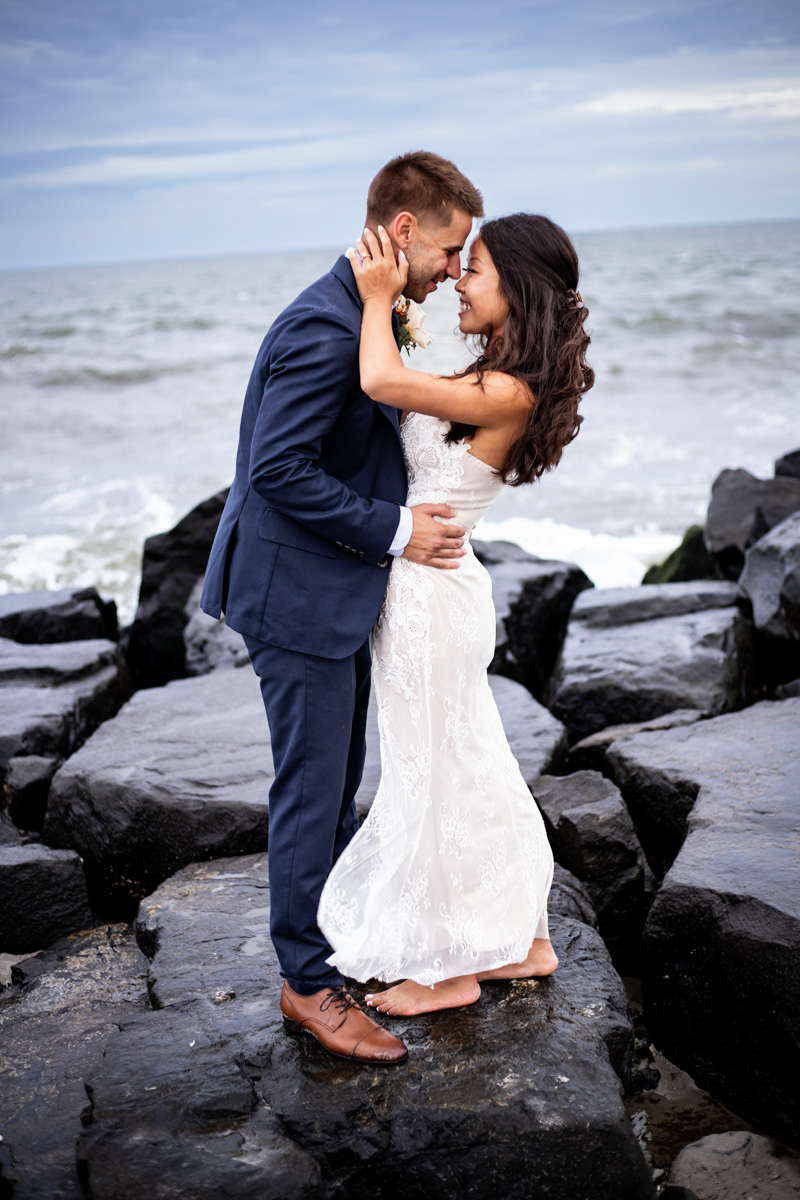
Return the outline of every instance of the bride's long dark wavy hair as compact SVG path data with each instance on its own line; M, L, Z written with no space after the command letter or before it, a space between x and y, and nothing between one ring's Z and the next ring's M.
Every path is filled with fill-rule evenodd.
M577 411L581 396L594 385L594 372L584 359L590 339L583 326L589 311L577 298L579 268L577 254L566 232L544 216L519 213L485 222L478 233L498 273L500 286L511 311L501 338L479 340L479 357L459 375L476 374L482 387L486 371L501 371L523 382L535 397L521 434L509 451L501 472L503 481L515 486L534 481L559 462L565 447L577 436L583 417ZM450 442L473 436L476 428L454 422L446 438Z

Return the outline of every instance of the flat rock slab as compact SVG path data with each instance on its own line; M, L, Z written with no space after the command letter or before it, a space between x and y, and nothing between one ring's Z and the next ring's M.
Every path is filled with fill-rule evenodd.
M88 1104L83 1079L101 1061L108 1039L118 1036L118 1022L147 1009L146 974L148 964L127 926L105 926L68 938L46 951L11 968L16 984L0 994L0 1038L3 1048L2 1111L0 1125L6 1157L0 1160L0 1193L24 1200L78 1200L85 1195L79 1183L75 1157L76 1140L81 1130L81 1114ZM146 1181L142 1182L140 1196L147 1195Z
M797 1038L797 1013L800 1007L800 699L761 702L746 710L677 729L644 733L616 742L608 751L607 764L630 806L649 818L651 835L660 822L680 842L679 826L686 835L656 897L645 927L645 997L647 1018L656 1044L673 1061L690 1072L699 1085L779 1136L791 1140L800 1126L800 1049Z
M165 687L140 691L77 752L66 762L53 779L43 835L50 845L75 848L84 858L91 902L102 912L128 919L135 913L139 899L185 863L221 855L253 852L267 846L268 794L273 775L268 728L256 676L249 667L178 681Z
M0 597L0 637L27 644L65 642L89 639L117 639L117 627L116 606L113 601L104 601L94 587L6 594Z
M476 555L489 572L496 615L496 649L491 670L510 677L524 684L537 699L541 700L565 636L569 617L576 596L585 589L593 588L593 583L577 565L554 560L543 560L527 553L513 543L474 541L473 545Z
M637 966L640 937L646 913L645 877L645 859L630 816L619 791L611 781L594 771L580 771L564 777L543 776L534 785L534 794L543 816L554 855L560 863L584 883L598 917L600 932L617 966L627 973L634 973Z
M566 763L567 769L571 771L586 770L602 770L606 752L615 741L633 734L658 729L666 729L695 723L705 715L698 709L677 709L648 721L628 723L606 727L574 744L568 752Z
M257 1097L301 1151L315 1159L326 1185L355 1200L402 1195L410 1200L497 1196L521 1200L546 1187L549 1200L601 1200L653 1196L651 1177L623 1109L618 1071L626 1069L632 1037L623 987L596 932L567 916L554 921L554 942L561 960L557 974L543 981L486 986L477 1006L391 1023L409 1044L410 1060L398 1068L369 1069L330 1057L311 1039L285 1034L276 1003L280 981L268 933L269 909L266 854L188 866L142 903L135 926L142 948L154 955L149 982L153 1003L166 1010L124 1027L88 1085L93 1101L92 1121L79 1151L93 1197L129 1195L95 1188L97 1171L112 1159L124 1179L128 1163L142 1162L140 1102L165 1074L181 1083L187 1108L209 1089L205 1047L227 1040L228 1050L252 1081ZM193 1145L194 1126L175 1116L175 1091L146 1159L151 1178L164 1180L164 1196L192 1197L174 1151L176 1141ZM236 1167L236 1196L260 1196L232 1139L224 1149ZM240 1135L247 1139L255 1106L229 1071L230 1089L242 1111ZM194 1047L176 1035L169 1017L198 1029ZM162 1051L138 1057L148 1042Z
M0 952L13 954L36 951L40 947L49 945L65 935L92 925L96 921L89 907L82 861L76 851L52 848L36 843L0 846Z
M695 709L711 715L737 708L749 697L753 687L752 625L738 607L736 586L723 582L652 584L630 589L596 589L581 594L576 600L562 652L548 689L547 702L554 714L566 724L574 743L610 725L646 721L677 709Z
M670 1184L690 1188L700 1200L750 1200L761 1196L766 1200L796 1200L800 1193L800 1154L778 1144L774 1140L749 1131L730 1131L706 1136L685 1147L677 1157L669 1173Z
M72 753L101 722L114 714L130 693L130 682L125 662L117 645L109 640L91 640L41 645L22 645L8 639L0 639L0 782L4 778L10 762L16 756L64 757Z

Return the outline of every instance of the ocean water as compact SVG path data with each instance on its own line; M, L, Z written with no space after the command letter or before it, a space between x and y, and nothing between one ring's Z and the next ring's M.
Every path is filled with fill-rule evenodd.
M329 268L339 251L322 251L1 273L0 278L0 389L3 423L0 457L0 592L92 583L117 600L124 621L135 609L143 539L174 524L186 510L231 481L242 397L255 353L272 320L297 292ZM599 586L637 583L647 565L664 557L677 543L687 525L704 520L712 480L723 467L744 467L759 476L771 475L774 457L800 446L800 221L576 235L597 383L581 405L585 423L557 469L534 486L507 490L476 533L483 538L510 537L538 555L576 560ZM410 367L446 373L467 361L469 351L457 334L457 300L449 281L425 305L435 344L409 359Z

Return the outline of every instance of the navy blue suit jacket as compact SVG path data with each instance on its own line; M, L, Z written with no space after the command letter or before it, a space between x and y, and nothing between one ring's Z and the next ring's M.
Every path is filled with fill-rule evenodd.
M347 657L364 643L378 615L388 580L388 549L394 538L408 487L396 409L376 404L360 389L358 357L362 309L350 262L342 255L329 273L310 286L274 321L258 352L245 397L234 480L212 547L201 600L202 609L239 632L283 648L335 659Z

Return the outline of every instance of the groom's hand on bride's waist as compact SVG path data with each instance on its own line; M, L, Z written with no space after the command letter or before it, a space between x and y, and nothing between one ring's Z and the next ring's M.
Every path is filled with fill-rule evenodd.
M456 513L449 505L424 503L410 508L413 519L413 530L402 556L410 561L447 570L457 569L460 565L458 560L466 554L465 542L465 531L462 526L446 524L436 518L452 518Z

